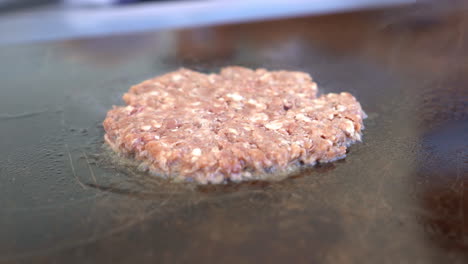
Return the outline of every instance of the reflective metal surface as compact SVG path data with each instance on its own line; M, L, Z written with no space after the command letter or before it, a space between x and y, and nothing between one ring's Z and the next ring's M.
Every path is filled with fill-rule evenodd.
M459 11L436 17L405 15L420 13L401 10L390 10L227 26L56 42L46 44L1 47L0 55L0 263L39 263L248 263L260 261L268 263L462 263L468 261L467 187L468 85L466 58L468 52L465 34L468 28L466 13ZM103 132L100 124L110 106L122 103L120 97L129 86L147 78L184 66L203 71L215 71L223 66L232 64L273 69L292 69L310 72L324 92L349 91L360 100L369 117L365 122L364 142L352 146L345 160L311 169L280 182L258 182L232 185L199 187L170 184L144 177L131 170L112 165L101 148Z

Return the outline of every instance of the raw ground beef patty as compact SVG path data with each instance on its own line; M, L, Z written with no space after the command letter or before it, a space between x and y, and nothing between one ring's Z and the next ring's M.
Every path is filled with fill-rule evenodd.
M223 183L221 182L272 178L275 174L286 173L303 165L313 165L319 162L328 162L345 157L347 147L352 143L361 140L361 132L365 115L358 101L350 93L328 94L317 97L317 85L308 74L302 72L255 70L239 67L226 67L218 74L204 74L186 69L182 69L143 82L132 87L123 97L127 105L115 107L109 111L104 122L105 140L115 151L140 162L142 168L153 174L178 180L187 180L202 183Z

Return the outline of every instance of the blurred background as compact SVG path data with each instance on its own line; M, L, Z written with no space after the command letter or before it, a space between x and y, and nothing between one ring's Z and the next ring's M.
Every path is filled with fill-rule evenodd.
M0 0L0 44L18 43L36 41L44 41L65 38L87 37L129 32L219 24L313 15L388 7L415 3L416 0L293 0L286 1L280 0L199 0L195 1L171 0Z

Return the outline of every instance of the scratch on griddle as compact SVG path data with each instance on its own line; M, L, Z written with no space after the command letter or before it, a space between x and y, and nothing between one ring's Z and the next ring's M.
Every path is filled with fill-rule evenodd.
M39 71L41 75L47 73L47 70L49 70L51 55L52 53L50 48L48 49L47 49L43 58L43 61Z
M457 48L457 51L459 51L463 49L464 47L463 45L465 36L465 32L464 27L465 23L463 19L462 21L460 21L458 28Z
M91 176L95 184L97 184L97 181L93 170L90 164L88 157L85 152L82 152L84 156L87 163L87 165L89 169Z
M71 154L69 150L68 144L66 143L65 142L65 146L68 154L69 160L73 175L77 181L80 186L84 189L86 189L85 185L80 181L76 173L72 158Z
M386 178L389 174L390 170L389 168L393 163L393 161L388 161L382 168L382 173L378 182L377 190L376 195L378 197L370 210L369 209L368 219L373 223L375 222L375 218L378 208L379 204L383 202L384 201L379 201L379 199L383 199L382 196L382 191L384 183ZM371 224L367 224L365 229L361 234L361 240L365 236L369 235L371 227Z
M388 62L389 70L393 71L394 69L398 69L397 64L399 60L397 59L399 59L398 55L400 55L403 44L405 40L405 37L403 33L397 40L396 45L394 45L394 46L388 54L389 55Z
M457 181L460 181L461 192L460 196L460 215L462 223L461 228L462 226L462 234L465 234L466 229L465 224L465 201L464 203L465 195L465 187L464 180L461 176L460 165L462 161L461 154L462 153L458 153L457 157L456 168L456 177ZM467 238L463 237L463 242L465 242Z
M46 109L44 110L43 110L32 112L28 112L13 114L0 114L0 120L4 120L19 119L31 117L37 116L47 112L49 111Z
M87 245L99 240L113 235L123 231L132 227L142 222L147 219L161 208L158 207L147 210L142 217L131 217L133 219L116 227L109 229L109 231L101 233L98 237L95 233L91 236L76 240L66 243L60 243L54 246L44 249L40 249L40 251L35 251L23 252L9 255L5 256L0 256L0 262L8 261L9 262L27 258L35 257L39 254L48 254L62 250L68 248L72 248L77 247L81 245Z

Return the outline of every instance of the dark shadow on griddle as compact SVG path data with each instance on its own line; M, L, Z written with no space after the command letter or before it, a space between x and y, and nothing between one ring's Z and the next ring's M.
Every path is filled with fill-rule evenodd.
M421 159L416 176L416 190L418 202L423 210L417 217L427 240L437 247L451 253L454 257L458 255L467 260L468 238L468 197L466 193L468 186L468 146L463 132L468 130L466 119L457 121L441 122L422 137L420 155ZM447 259L448 263L452 261Z

